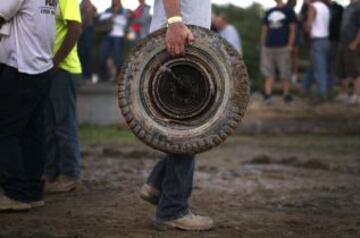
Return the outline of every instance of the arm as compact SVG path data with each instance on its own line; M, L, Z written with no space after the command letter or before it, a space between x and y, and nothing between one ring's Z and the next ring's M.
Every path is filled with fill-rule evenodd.
M106 13L102 13L99 18L99 21L105 21L113 17L113 14L110 12L104 12Z
M295 42L296 34L296 24L294 23L292 24L290 24L290 32L288 46L290 49L293 48Z
M309 34L311 31L311 29L314 21L315 21L316 16L317 12L316 14L316 9L311 5L309 5L309 9L308 16L306 24L306 30Z
M68 31L62 44L60 48L57 52L53 60L54 64L54 69L57 69L59 65L68 55L75 46L80 36L82 29L82 24L78 22L72 21L67 21L68 27Z
M267 25L263 25L261 35L261 46L264 47L266 43L266 39L268 30L268 26Z
M356 50L357 50L360 45L360 30L358 30L357 36L354 40L350 45L350 49L355 51Z
M3 20L0 20L0 26L6 22L7 21L8 21L16 15L20 9L24 1L25 0L13 0L9 1L2 1L0 5L0 18Z
M167 49L170 55L175 56L183 56L185 53L185 43L194 41L194 37L192 33L184 23L180 22L174 23L169 25L167 31L165 40ZM180 7L180 0L163 0L164 5L167 16L169 18L176 16L181 16Z

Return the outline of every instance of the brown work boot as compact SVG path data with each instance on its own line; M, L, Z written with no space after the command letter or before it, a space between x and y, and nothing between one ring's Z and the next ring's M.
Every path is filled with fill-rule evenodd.
M160 192L155 188L154 187L147 184L144 184L141 189L140 192L140 198L149 203L153 205L158 205L160 194Z
M164 222L161 222L157 221L155 225L157 229L164 231L164 230L173 229L178 229L186 231L204 231L212 229L213 225L213 220L209 217L195 215L190 212L191 213L189 213L183 217L177 219Z
M50 182L46 181L45 183L45 187L44 189L45 193L64 193L72 191L77 189L78 184L78 180L76 179L61 175L54 180L56 181Z
M28 203L26 203L14 200L6 196L5 194L1 193L0 194L0 212L9 211L28 211L31 209L31 205Z

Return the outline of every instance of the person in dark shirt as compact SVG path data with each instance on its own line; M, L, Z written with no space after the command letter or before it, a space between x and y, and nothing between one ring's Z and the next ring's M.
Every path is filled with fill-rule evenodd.
M350 5L344 10L343 20L340 37L339 55L337 67L337 75L341 82L341 91L338 97L338 101L344 102L352 104L360 104L360 0L352 0ZM354 81L354 89L352 97L350 98L348 93L349 85L349 81Z
M330 74L327 83L327 89L330 94L332 93L333 89L334 82L336 81L335 77L336 73L335 71L338 54L338 50L340 37L341 25L344 8L339 4L334 1L329 0L329 5L331 17L330 18L330 29L329 33L330 47L329 61L330 65Z
M271 98L274 81L277 73L278 71L283 82L283 89L284 101L288 103L292 101L292 97L290 91L291 64L288 63L291 62L291 50L294 45L296 34L296 15L293 9L287 5L281 0L276 0L277 6L267 11L263 21L262 37L261 70L266 79L265 82L265 92L264 96L267 103Z

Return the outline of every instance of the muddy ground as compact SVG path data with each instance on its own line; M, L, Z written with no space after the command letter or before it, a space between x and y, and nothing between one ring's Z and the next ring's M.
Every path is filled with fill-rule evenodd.
M360 237L360 136L246 136L232 137L222 146L210 152L201 155L198 161L192 205L195 212L212 216L216 223L214 230L207 232L193 232L187 233L179 231L159 232L152 227L154 208L138 199L138 191L150 169L157 160L158 153L149 149L134 139L119 139L111 140L110 136L104 135L102 140L83 140L83 174L81 187L76 191L69 194L46 196L46 206L27 213L0 214L0 238L9 237L34 237L38 238L55 237L87 237L182 238L200 237L269 238L315 237L334 238ZM91 132L82 136L87 138L95 135Z

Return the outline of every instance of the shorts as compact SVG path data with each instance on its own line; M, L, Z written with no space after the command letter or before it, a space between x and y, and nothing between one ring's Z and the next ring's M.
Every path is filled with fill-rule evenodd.
M279 74L281 79L285 80L289 80L291 76L292 72L291 71L292 64L291 55L290 49L286 47L274 48L268 48L264 47L262 50L261 55L261 71L264 76L268 78L275 78L277 71Z
M354 51L350 49L348 45L341 45L339 48L338 58L337 62L336 73L337 77L341 80L348 79L355 79L359 77L360 77L360 51L359 47L358 49Z

